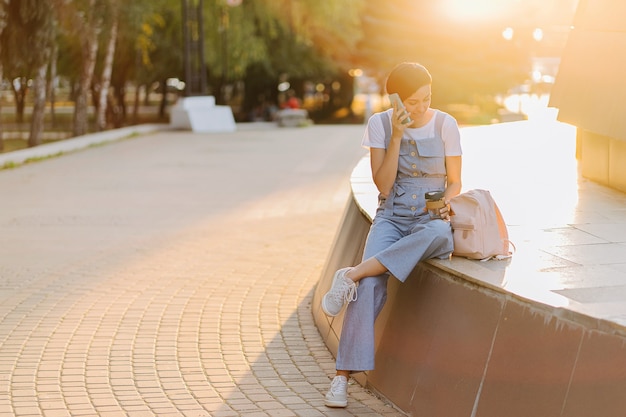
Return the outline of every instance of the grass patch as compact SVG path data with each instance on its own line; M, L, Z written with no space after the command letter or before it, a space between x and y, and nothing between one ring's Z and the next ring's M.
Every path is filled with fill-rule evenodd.
M8 161L4 163L1 169L3 170L6 169L11 169L17 167L18 164L12 161Z
M14 138L10 139L3 139L3 149L0 153L5 153L19 150L28 148L28 143L27 139L17 139ZM65 139L45 139L42 141L42 145L45 144L52 143Z
M3 144L3 148L0 152L0 154L28 148L28 138L30 131L30 122L16 123L13 115L0 115L3 120L1 128L2 132L1 140ZM64 120L59 120L53 125L48 122L44 124L44 130L42 134L42 141L41 145L56 142L73 138L72 131L73 127L70 115L64 115ZM137 123L126 124L120 127L127 127L141 124L164 123L164 121L148 114L138 118ZM98 132L91 120L86 134L90 134Z

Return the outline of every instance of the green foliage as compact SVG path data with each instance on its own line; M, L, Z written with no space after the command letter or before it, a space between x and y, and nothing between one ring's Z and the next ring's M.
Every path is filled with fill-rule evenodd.
M223 0L208 0L205 5L206 35L205 54L212 77L230 80L241 79L251 66L262 66L268 74L276 77L283 72L297 78L308 77L331 73L342 67L346 70L350 64L346 59L346 51L355 46L361 35L359 18L364 0L353 0L338 2L321 2L314 0L291 1L287 0L244 1L239 7L228 7Z
M0 37L0 52L5 74L11 78L22 76L31 77L36 69L49 60L54 32L54 24L52 6L49 0L9 0L6 6L6 26Z
M147 65L142 61L140 68L141 78L151 82L161 81L169 77L177 77L182 78L182 55L183 51L182 44L182 23L180 1L170 2L163 1L153 10L154 14L151 17L145 16L142 26L142 32L138 38L138 43L142 37L147 37L146 27L152 27L152 36L151 34L152 45L148 54L149 64ZM174 8L172 4L178 5Z

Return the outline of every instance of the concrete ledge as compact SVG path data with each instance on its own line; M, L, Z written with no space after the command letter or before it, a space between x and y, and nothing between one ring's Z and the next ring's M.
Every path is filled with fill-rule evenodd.
M38 146L0 154L0 169L16 166L34 160L46 158L71 152L97 145L130 137L134 135L138 135L145 134L168 128L167 125L153 124L144 124L109 130L85 135L52 143L43 144Z
M623 230L626 220L623 208L625 195L581 179L576 172L558 185L562 187L576 186L577 200L558 200L558 204L574 209L576 219L564 217L559 224L545 218L524 219L535 199L523 200L519 196L536 186L525 170L519 183L511 176L506 178L506 186L515 189L509 202L496 192L496 200L505 207L519 206L519 212L504 210L512 238L519 248L512 261L479 262L454 257L448 261L431 260L419 264L405 283L389 279L387 302L376 323L376 370L354 375L358 382L376 391L409 415L440 416L621 416L626 405L626 314L626 289L623 269L626 247L601 231L605 227ZM376 193L369 179L369 160L363 159L352 174L352 196L347 205L341 225L313 298L313 316L328 347L335 356L342 330L343 314L333 319L325 316L319 307L321 298L329 288L334 270L359 262L376 203ZM503 149L508 148L505 137L515 141L522 137L529 148L538 150L537 143L546 144L546 135L564 152L563 144L571 144L572 153L561 158L574 158L575 131L559 124L535 125L531 122L514 122L503 125L462 130L467 144L479 137L494 135ZM468 145L464 165L478 164L485 151ZM497 171L499 162L518 173L514 162L522 153L512 151L506 160L492 163L489 168ZM615 215L603 223L595 210L599 206L604 216ZM483 180L475 177L465 182L471 186ZM547 151L554 163L559 167L559 157ZM498 185L494 182L484 186L498 191ZM588 256L598 251L604 253L595 258ZM541 166L532 164L535 171Z

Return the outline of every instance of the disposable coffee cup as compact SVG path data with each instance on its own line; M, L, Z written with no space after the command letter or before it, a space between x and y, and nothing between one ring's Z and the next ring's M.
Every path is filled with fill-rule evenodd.
M444 198L444 191L430 191L425 193L425 197L426 205L427 210L431 219L442 219L441 215L440 210L446 206Z

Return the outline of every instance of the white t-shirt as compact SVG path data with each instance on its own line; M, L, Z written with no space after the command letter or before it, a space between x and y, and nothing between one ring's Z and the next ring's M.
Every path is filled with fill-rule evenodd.
M388 117L391 122L392 108L387 111L375 114L370 117L362 142L363 146L369 148L378 148L385 149L385 133L381 117ZM460 141L460 134L457 122L452 116L446 114L444 120L441 133L444 144L444 148L445 156L462 156L462 151ZM435 114L426 125L418 128L406 128L403 137L416 140L431 138L435 136ZM435 108L435 112L440 112Z

